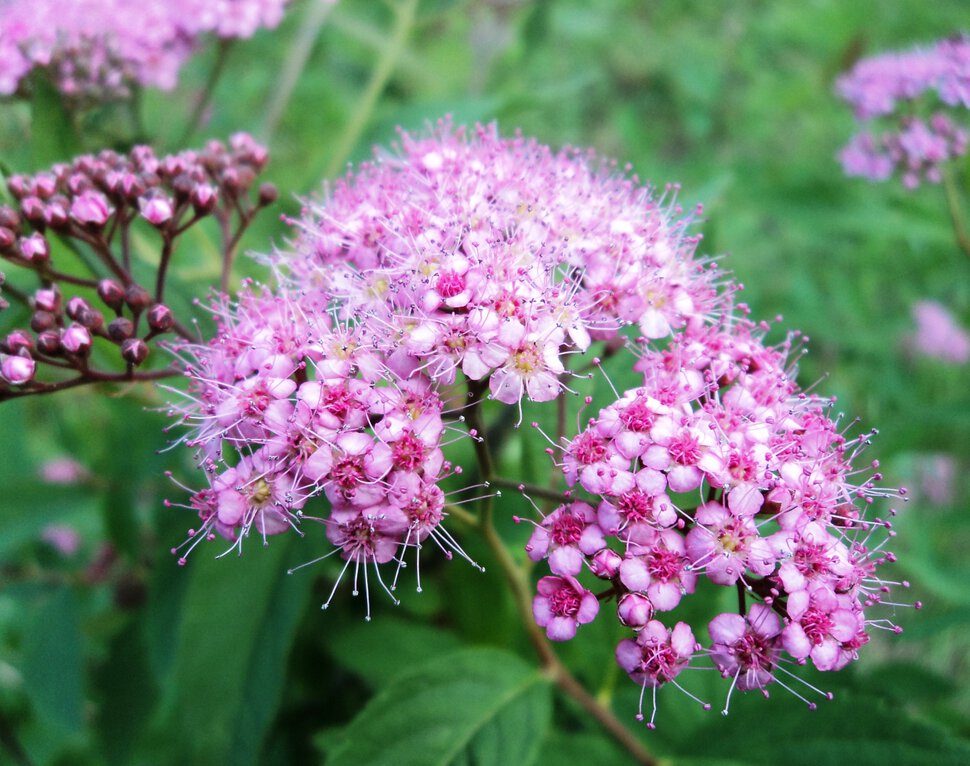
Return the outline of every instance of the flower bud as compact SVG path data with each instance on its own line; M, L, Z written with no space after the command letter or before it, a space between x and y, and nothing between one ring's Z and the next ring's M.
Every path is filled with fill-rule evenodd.
M49 356L54 356L60 354L62 350L59 331L54 330L48 330L38 334L37 341L37 349L42 353Z
M79 296L74 296L67 301L65 312L70 319L77 320L79 314L84 311L90 310L91 307L85 299Z
M92 340L88 329L81 325L75 323L64 330L61 335L61 345L69 353L79 356L85 356L90 351Z
M19 242L19 248L21 256L30 263L42 263L49 260L50 250L47 240L39 233L35 233L26 237L22 237Z
M101 312L88 308L81 310L76 318L80 324L92 331L97 331L104 325L104 317Z
M152 298L146 289L134 283L132 283L125 288L124 295L124 300L131 310L137 313L148 307L152 302Z
M86 190L73 200L70 207L70 215L79 224L96 228L102 227L108 220L112 212L107 200L102 193L90 190Z
M150 328L156 332L166 332L174 326L175 320L171 310L165 304L155 304L149 310L147 314L147 320Z
M0 206L0 226L7 228L13 231L19 230L20 224L20 216L16 210L7 206Z
M134 331L134 326L132 321L124 317L118 317L109 323L107 329L107 333L110 339L119 343L131 337Z
M43 173L34 177L32 187L32 191L34 195L43 199L49 199L57 190L56 179L48 173Z
M23 385L33 379L35 373L36 365L34 360L28 356L14 355L9 356L5 356L0 363L0 378L12 385Z
M592 558L590 562L590 568L594 575L600 578L610 580L614 578L618 575L622 557L615 551L608 548L604 548L596 553Z
M11 229L0 226L0 250L8 251L12 248L16 241L16 235Z
M21 175L14 175L9 178L7 182L8 189L12 195L18 199L21 199L29 194L27 179Z
M30 222L39 226L45 224L45 205L39 198L32 196L24 199L21 204L21 209L25 218Z
M71 219L68 208L68 201L65 197L57 196L48 203L44 211L44 220L50 227L58 231L63 231L70 227Z
M198 184L192 192L191 199L196 214L203 215L210 213L215 207L218 201L218 192L214 187L208 184Z
M52 313L44 310L39 310L34 312L31 318L30 325L35 332L41 332L52 329L56 326L56 319Z
M116 282L110 279L101 279L97 286L97 293L100 299L109 307L115 310L119 310L123 303L125 295L123 288Z
M55 314L59 313L61 306L61 297L56 288L42 288L35 291L33 298L33 304L36 309Z
M124 360L131 364L138 365L142 363L149 354L149 349L146 343L142 340L138 338L129 338L121 343L121 354Z
M625 626L638 629L646 625L652 617L654 610L652 603L643 593L627 593L618 602L617 610L619 621Z
M139 198L139 206L142 216L152 224L160 227L169 221L172 217L174 213L172 202L166 197L159 195L148 197L143 197Z
M23 350L28 351L33 350L34 346L33 338L26 332L22 330L14 330L7 335L4 344L6 350L12 354L17 354Z
M265 206L271 204L277 200L278 196L278 191L275 185L270 183L264 183L260 185L259 190L258 198L260 206Z

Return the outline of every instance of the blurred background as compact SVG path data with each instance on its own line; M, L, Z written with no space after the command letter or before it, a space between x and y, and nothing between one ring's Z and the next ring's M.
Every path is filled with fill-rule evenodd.
M892 617L906 632L876 638L855 666L834 676L810 675L837 698L813 713L778 689L769 700L739 698L727 719L665 692L656 733L633 721L639 689L610 664L616 636L592 626L562 651L572 667L658 753L674 763L968 763L970 730L970 390L967 364L928 357L914 349L914 304L937 300L964 326L970 325L970 262L955 245L942 189L928 185L909 193L896 181L874 184L844 177L835 155L855 130L851 111L834 96L833 80L861 57L931 41L968 28L968 5L962 0L657 1L567 0L341 0L332 8L315 0L295 0L280 27L232 45L200 126L184 137L219 52L214 43L189 61L174 92L144 91L135 116L110 111L87 116L88 149L137 138L169 152L244 129L270 145L268 177L282 190L276 213L299 214L300 198L319 193L322 182L396 138L395 126L417 131L447 113L458 123L497 121L505 134L517 129L553 146L592 146L657 186L680 182L682 204L704 203L702 252L716 254L741 283L755 319L784 315L783 328L798 328L812 339L798 375L802 385L838 398L837 410L881 431L869 454L880 459L887 484L910 489L896 526L897 575L913 584L901 599L925 603L921 612L899 607ZM364 624L362 605L345 593L327 613L318 610L333 582L328 569L286 578L285 569L326 551L285 540L216 562L203 550L183 570L169 553L191 523L189 514L162 507L162 498L185 499L162 472L189 468L183 455L165 452L163 392L147 387L104 395L85 390L4 403L0 411L0 764L322 763L367 701L399 674L471 642L510 649L533 661L498 575L427 558L423 594L409 593L400 609L377 600L375 623ZM557 700L549 723L536 730L532 762L552 765L568 755L599 764L625 759L576 708ZM0 103L0 159L13 171L36 170L30 143L41 129L28 104ZM218 251L201 230L179 255L175 277L188 292L201 296L218 273ZM272 211L257 219L243 245L256 253L286 244L287 228ZM260 275L258 264L241 261L239 272ZM514 547L524 530L508 530Z

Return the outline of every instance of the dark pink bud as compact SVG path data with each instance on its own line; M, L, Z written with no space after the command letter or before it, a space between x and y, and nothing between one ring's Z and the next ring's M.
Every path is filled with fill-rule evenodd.
M36 365L33 359L28 356L13 355L4 357L0 363L0 377L8 383L12 385L23 385L33 379L35 373Z
M48 243L44 236L39 233L35 233L25 237L21 238L19 244L20 253L25 260L32 263L41 263L48 260L50 252Z
M200 215L204 215L210 213L215 207L218 201L218 192L214 187L208 184L199 184L194 189L191 195L191 201L196 213Z
M86 355L90 350L92 341L90 333L87 328L79 324L72 324L61 333L61 346L68 352L80 356Z
M92 188L92 184L90 178L86 175L82 173L74 173L68 178L67 185L71 194L84 196L82 195Z
M39 334L37 338L37 346L38 350L46 355L51 356L58 355L61 351L60 335L58 331L54 330L47 330Z
M155 196L139 198L139 206L142 216L151 223L156 226L162 226L172 218L174 211L172 203L169 199L160 195Z
M151 305L152 299L150 295L146 289L136 284L132 283L125 288L124 295L124 300L132 311L139 312Z
M56 325L56 318L52 313L42 310L38 310L32 315L30 323L31 329L38 333L43 331L53 329Z
M52 176L48 174L40 174L34 177L32 187L33 194L43 199L51 197L56 191L56 179Z
M603 579L611 580L618 575L620 566L622 559L618 553L608 548L604 548L596 553L592 558L590 562L590 568L594 575Z
M264 183L260 185L258 198L260 206L265 206L271 204L277 200L278 196L278 191L275 185L268 183Z
M99 298L108 306L113 309L117 310L121 307L125 297L123 288L116 282L110 279L103 279L98 283L97 290Z
M652 617L654 609L649 599L641 593L628 593L619 600L617 610L619 621L624 625L635 629L639 629L646 625Z
M119 343L131 337L134 331L134 325L130 319L123 317L118 317L109 323L107 329L108 336L114 341Z
M44 218L46 223L52 228L56 230L63 230L69 228L70 224L70 214L68 208L68 200L62 196L56 196L47 205L44 212Z
M54 288L43 288L35 291L33 298L34 307L39 310L54 313L58 313L61 306L61 297L58 291Z
M13 246L16 241L16 235L11 229L0 226L0 249L4 250L8 250Z
M35 196L30 196L23 199L21 205L21 209L25 218L32 223L40 225L45 222L45 206L42 200Z
M90 306L86 300L79 296L74 296L67 301L65 312L71 319L77 319L79 314L84 311L90 310Z
M7 184L8 188L12 195L18 199L21 199L28 195L28 181L23 175L15 175L8 179Z
M34 343L32 337L26 332L22 330L15 330L8 334L5 340L5 345L8 352L12 354L16 354L22 350L31 351L34 347Z
M150 328L156 332L166 332L174 326L175 322L172 312L165 304L155 304L149 310L147 314L147 320Z
M136 338L131 338L124 341L121 346L121 353L124 360L129 363L136 365L141 364L149 354L149 349L147 345L143 340Z
M77 317L77 321L85 327L93 331L97 331L104 325L104 317L101 312L88 308L80 312Z
M17 211L10 207L6 206L0 206L0 226L1 226L16 232L20 226L20 217Z
M70 206L70 216L80 224L95 227L101 227L106 223L113 211L104 195L96 191L88 190L76 197Z

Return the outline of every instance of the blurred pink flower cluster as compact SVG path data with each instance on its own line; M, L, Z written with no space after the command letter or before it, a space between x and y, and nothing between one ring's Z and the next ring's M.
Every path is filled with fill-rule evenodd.
M941 179L941 167L946 161L966 154L968 139L963 113L970 105L970 38L961 35L908 51L883 54L861 60L852 70L838 79L836 86L839 95L851 105L861 128L839 155L847 174L882 181L899 172L905 186L912 189L924 181L938 183Z
M181 65L194 50L201 35L214 34L223 38L246 38L262 27L276 27L289 0L69 0L8 0L0 5L0 94L7 95L17 92L26 76L35 68L46 69L54 85L66 96L77 101L101 101L128 96L135 85L168 89L174 88Z

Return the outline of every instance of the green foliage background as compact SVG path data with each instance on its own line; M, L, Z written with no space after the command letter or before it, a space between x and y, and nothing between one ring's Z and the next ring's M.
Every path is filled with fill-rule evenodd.
M683 205L704 202L703 246L739 278L755 317L783 316L813 339L799 379L839 398L841 410L882 431L874 448L889 483L914 485L897 527L898 570L926 609L896 611L905 634L877 636L856 667L833 676L810 675L837 697L811 714L787 694L734 699L730 718L704 711L673 690L663 690L656 733L633 721L639 691L611 661L619 631L606 614L561 651L570 666L658 754L674 764L970 763L970 569L965 552L970 544L970 394L965 369L914 357L905 349L915 300L936 298L970 324L970 265L954 244L939 187L908 193L893 183L874 185L843 177L834 155L853 130L851 114L833 95L833 79L859 56L933 40L960 30L969 17L962 0L639 1L583 0L432 0L387 2L342 0L316 30L314 2L295 2L281 27L234 46L204 122L189 143L246 129L269 143L273 162L267 174L283 191L277 212L299 213L299 196L317 193L322 179L394 139L396 124L415 130L449 112L457 122L497 120L505 133L517 128L551 145L591 145L658 185L680 181ZM337 563L286 577L285 569L326 552L326 540L282 539L218 561L203 549L181 570L168 552L192 522L188 515L162 506L163 497L182 498L162 475L170 467L192 476L183 455L165 452L163 391L147 388L127 391L77 391L5 403L0 416L0 763L41 764L296 763L535 764L623 762L625 756L575 706L559 697L537 669L498 569L472 539L467 545L487 573L425 553L421 595L404 590L401 608L376 597L372 624L346 586L330 609L321 613ZM175 93L143 92L137 117L122 107L86 114L76 132L67 131L55 97L39 92L33 104L0 103L0 155L8 170L31 171L80 149L144 139L167 151L183 148L182 138L217 53L211 46L190 62ZM210 231L182 244L176 276L182 290L201 295L218 273L218 252ZM928 454L952 454L959 468L951 501L935 505L919 489ZM505 464L546 477L546 458L527 434L512 434L503 453ZM60 455L78 458L91 476L69 488L40 482L40 465ZM313 45L278 122L271 115L294 47L303 36ZM287 227L268 213L249 232L244 245L257 252L285 243ZM70 524L83 535L79 552L62 557L39 538L50 523ZM719 708L725 689L714 673L696 673L690 685ZM502 532L518 557L526 531L505 522ZM505 517L521 508L508 498L498 506Z

